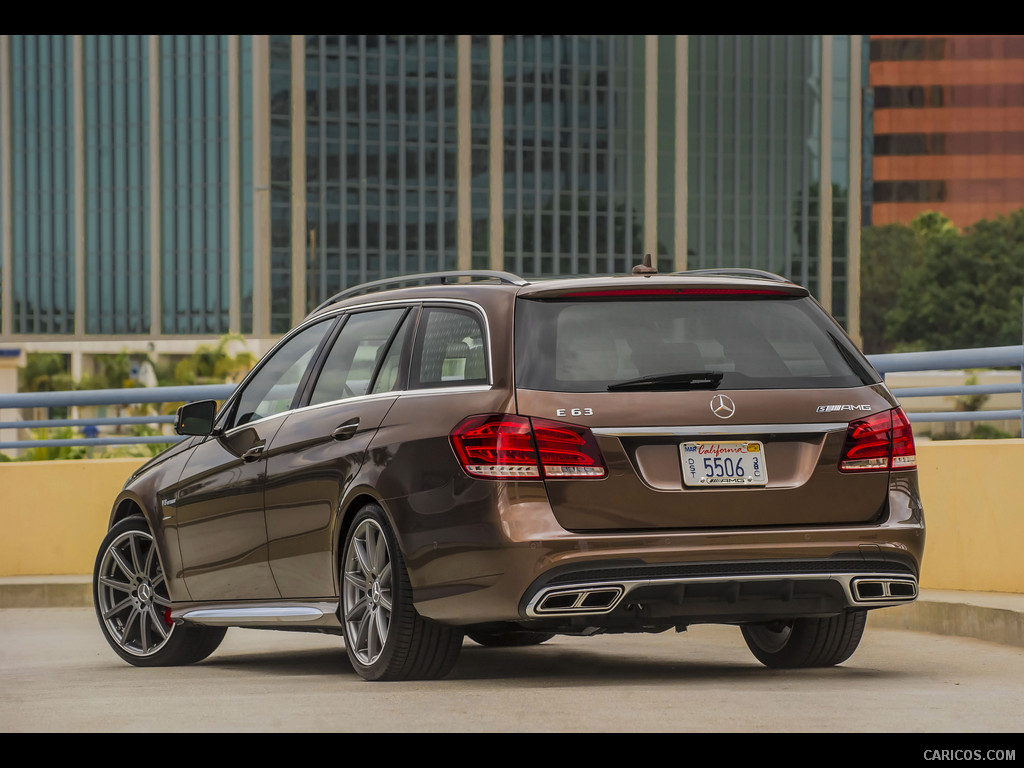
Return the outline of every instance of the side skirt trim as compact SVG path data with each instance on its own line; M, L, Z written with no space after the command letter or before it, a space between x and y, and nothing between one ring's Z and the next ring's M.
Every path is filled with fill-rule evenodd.
M341 626L337 616L338 600L302 602L290 601L286 603L263 602L243 605L237 604L192 604L173 608L171 614L172 621L213 626L269 627L284 628L289 625L318 626Z

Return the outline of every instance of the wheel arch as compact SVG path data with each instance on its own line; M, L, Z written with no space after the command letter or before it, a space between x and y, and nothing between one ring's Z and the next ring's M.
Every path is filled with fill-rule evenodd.
M383 511L389 525L394 532L395 525L387 506L371 488L365 486L353 490L345 501L341 504L333 539L333 553L335 588L340 596L341 578L340 569L345 541L354 518L362 508L371 503L380 507Z
M151 522L146 514L142 504L137 498L130 494L122 493L115 501L108 522L108 530L121 521L133 516L139 516L145 519L152 530Z

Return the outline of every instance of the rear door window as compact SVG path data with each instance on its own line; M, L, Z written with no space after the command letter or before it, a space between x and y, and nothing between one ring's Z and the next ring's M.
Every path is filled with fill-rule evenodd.
M356 313L347 319L325 360L313 389L309 404L314 405L368 394L375 376L383 368L388 349L396 335L397 326L408 310L403 307L391 309Z

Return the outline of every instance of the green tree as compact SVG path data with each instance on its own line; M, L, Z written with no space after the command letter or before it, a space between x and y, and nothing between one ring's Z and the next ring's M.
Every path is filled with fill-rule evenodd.
M69 370L69 360L67 355L52 353L31 353L26 356L26 366L18 370L18 392L39 392L68 391L74 389L74 382ZM68 410L65 406L46 409L33 409L36 414L33 418L38 419L45 418L45 414L53 418L66 418Z
M923 239L911 228L901 223L863 228L861 239L861 322L862 344L865 352L871 354L891 351L892 344L887 336L886 315L897 302L901 285L907 273L920 265Z
M18 371L19 383L18 387L20 392L71 391L74 387L73 379L68 368L68 360L66 355L51 353L31 353L26 356L26 365Z
M928 214L928 220L917 219L911 227L923 237L921 261L903 275L895 302L886 314L886 338L897 349L929 349L964 348L1018 344L1021 340L1021 315L1024 292L1024 208L1009 215L980 221L960 233L949 224Z
M949 234L960 234L960 230L953 224L952 220L940 212L934 211L924 211L911 221L909 227L913 232L923 238Z
M67 356L52 354L30 354L26 367L19 372L19 390L24 391L111 389L145 386L131 376L134 363L143 361L153 364L147 356L122 352L117 354L96 356L94 360L95 371L76 383L69 374ZM180 361L170 360L153 366L160 385L238 382L256 363L256 357L246 349L232 356L227 350L229 342L244 339L237 334L223 336L215 346L200 346L189 356ZM27 448L19 460L75 459L87 457L145 456L154 455L166 448L165 444L140 444L102 449L93 447ZM167 403L159 411L151 404L113 406L114 415L144 416L156 413L173 414L179 403ZM70 438L75 434L71 426L54 430L38 429L32 431L36 438ZM163 429L150 425L133 425L116 431L142 436L162 434ZM51 409L50 417L66 418L66 409ZM0 453L0 461L12 461L11 457Z
M94 359L95 373L82 377L77 384L76 388L81 390L130 388L142 386L139 382L132 378L132 368L133 362L126 350L116 354L106 355L96 355Z
M222 337L214 347L200 345L191 355L176 362L169 362L156 366L156 373L160 385L183 385L236 383L256 364L256 357L246 349L234 355L228 353L227 348L230 342L243 340L242 336L235 334L227 334Z

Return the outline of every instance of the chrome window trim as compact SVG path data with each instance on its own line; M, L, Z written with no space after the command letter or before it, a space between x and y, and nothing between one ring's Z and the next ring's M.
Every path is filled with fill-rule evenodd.
M490 385L474 385L462 387L439 387L426 389L408 390L393 390L386 392L362 395L309 405L265 417L260 420L237 426L226 432L221 436L229 436L254 424L260 424L289 415L344 404L356 404L364 402L389 398L416 396L431 396L447 394L460 394L491 391L494 387Z
M238 433L242 430L249 428L253 425L268 423L276 419L281 418L295 411L288 410L282 412L251 421L244 424L238 425L218 435L209 435L202 438L205 440L214 437L227 437ZM226 408L229 403L225 403Z
M310 405L284 411L259 420L236 426L218 436L229 436L253 424L264 423L283 416L324 406L360 401L370 398L416 394L428 395L486 391L493 388L493 368L491 335L488 316L481 304L466 299L456 298L434 298L412 299L406 298L366 302L341 308L334 308L307 319L290 330L259 362L230 395L218 415L218 419L232 407L239 393L262 366L263 361L267 359L285 343L313 323L335 318L343 314L397 305L414 308L424 306L463 305L472 309L482 319L487 359L488 384L483 385L436 387L417 389L395 390L385 393L375 393Z
M491 391L495 388L490 384L484 385L476 385L441 387L436 387L417 389L402 390L398 394L404 397L433 396L448 394L460 394Z
M291 414L305 412L327 407L336 406L340 404L357 403L375 400L395 397L403 393L405 390L391 390L387 392L371 393L312 404L293 409L287 412Z

